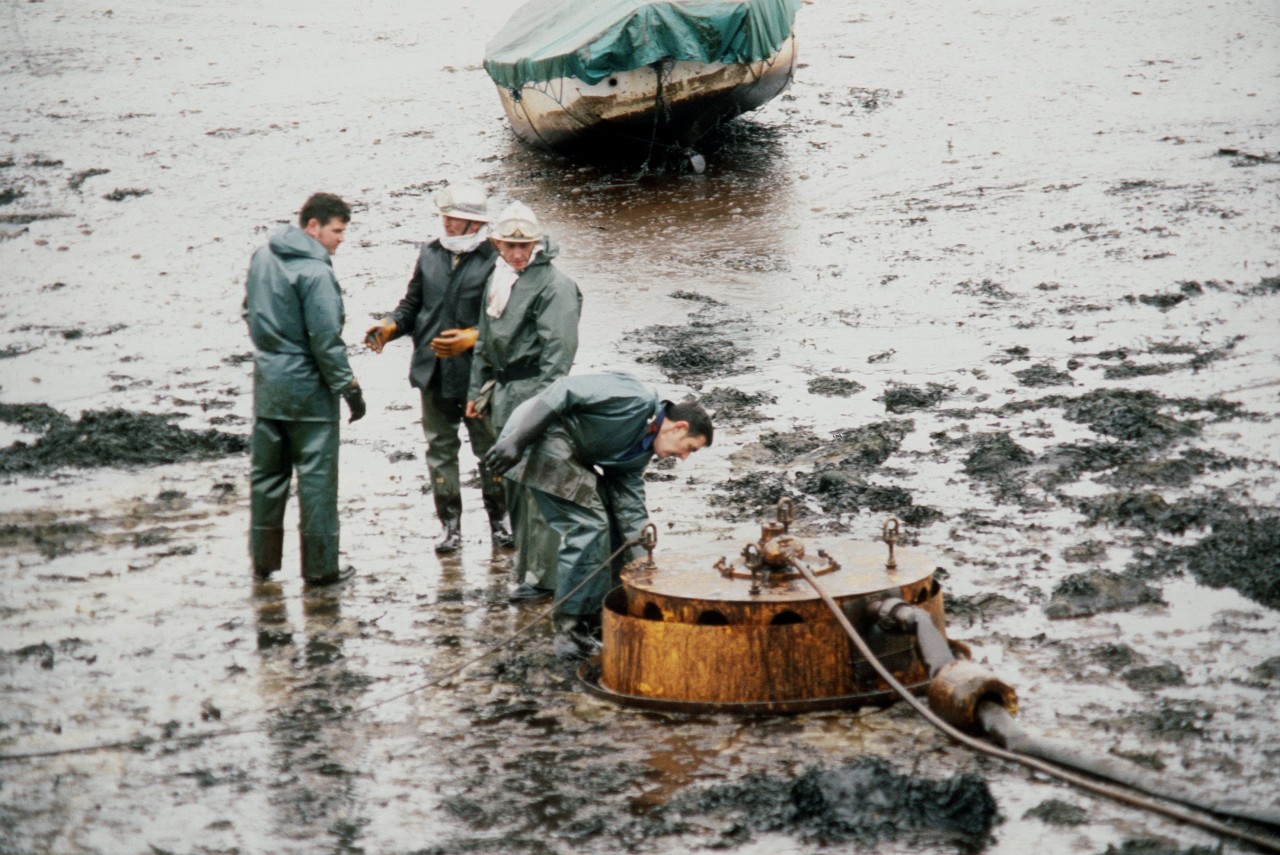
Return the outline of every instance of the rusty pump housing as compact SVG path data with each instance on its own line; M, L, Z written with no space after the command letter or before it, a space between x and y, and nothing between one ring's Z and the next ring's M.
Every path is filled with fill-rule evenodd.
M964 644L947 639L942 591L933 562L925 556L896 548L900 524L893 518L884 525L885 548L850 543L816 551L811 560L805 543L788 532L795 513L790 499L780 501L776 520L763 523L759 540L744 547L738 560L665 555L661 566L652 557L657 533L650 533L649 556L628 564L621 573L621 583L604 601L602 652L579 671L585 686L596 695L629 705L652 709L768 714L889 704L898 696L858 650L834 613L805 575L815 578L880 661L899 682L917 694L926 691L934 672L970 656ZM908 605L937 649L926 659L916 635L893 607ZM1017 708L1012 689L985 687L1013 711Z

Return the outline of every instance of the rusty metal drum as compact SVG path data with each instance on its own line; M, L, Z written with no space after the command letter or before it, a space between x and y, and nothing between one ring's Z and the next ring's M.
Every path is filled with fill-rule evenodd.
M895 597L924 610L945 636L943 604L934 562L924 555L896 549L896 522L886 546L837 542L816 550L787 533L788 513L780 506L780 522L765 523L760 541L746 546L738 562L711 555L660 555L634 561L621 572L621 585L606 597L602 616L603 646L600 656L579 670L585 685L596 694L626 704L654 709L772 714L889 703L896 697L860 654L820 595L790 564L802 560L898 681L918 692L926 689L929 676L912 636L880 630L875 609L885 597Z

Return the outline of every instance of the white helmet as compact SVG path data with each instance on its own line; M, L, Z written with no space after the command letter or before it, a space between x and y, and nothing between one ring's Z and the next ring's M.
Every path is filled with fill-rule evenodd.
M487 194L481 186L472 182L465 181L453 184L435 194L434 199L440 215L486 223L492 220L489 211Z
M491 230L491 236L498 240L515 243L530 243L540 241L545 234L536 216L528 206L520 202L513 202L500 213Z

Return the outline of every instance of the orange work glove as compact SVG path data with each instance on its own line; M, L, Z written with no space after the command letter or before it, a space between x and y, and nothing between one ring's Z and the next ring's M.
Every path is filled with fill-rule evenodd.
M468 328L466 329L453 329L442 331L438 337L432 339L430 344L435 355L439 358L446 358L456 356L466 352L474 347L478 338L478 328Z
M398 324L393 320L384 318L366 331L364 342L365 346L380 354L384 347L398 331Z

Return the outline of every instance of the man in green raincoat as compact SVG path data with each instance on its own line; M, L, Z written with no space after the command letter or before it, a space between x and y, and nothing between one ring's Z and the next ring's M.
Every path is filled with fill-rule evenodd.
M496 435L500 433L514 409L568 373L576 355L582 296L575 283L552 265L559 251L556 242L545 234L532 210L517 201L504 209L492 226L491 237L499 257L485 290L485 305L480 315L466 410L467 418L488 417ZM516 482L507 482L507 499L517 547L513 601L530 600L549 596L554 586L558 537L542 518L532 497Z
M559 657L587 656L596 651L603 597L616 581L616 572L594 572L628 539L637 537L648 521L643 471L654 457L684 459L713 442L713 426L707 413L697 402L670 403L629 374L619 372L565 377L515 410L485 460L489 469L529 488L549 524L560 535L555 651ZM640 549L634 545L623 561L639 557ZM573 590L590 577L590 581L578 591Z
M254 575L262 580L281 567L284 513L293 469L297 471L302 575L309 585L329 584L347 579L355 571L338 569L339 527L337 508L340 396L347 400L351 423L363 417L367 407L349 364L341 332L344 322L343 300L330 260L345 236L351 208L337 195L317 192L303 204L297 226L280 226L253 256L247 278L243 312L254 347L254 422L251 443L251 524L250 551Z

